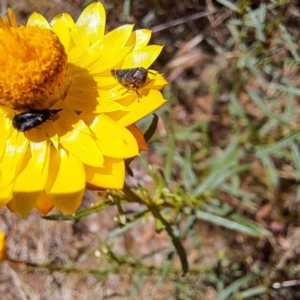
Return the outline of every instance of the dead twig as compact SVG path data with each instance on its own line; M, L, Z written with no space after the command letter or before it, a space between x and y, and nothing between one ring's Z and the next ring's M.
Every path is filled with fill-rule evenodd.
M205 11L203 12L199 12L189 16L180 18L175 20L170 21L163 24L152 27L151 29L153 33L161 31L181 24L201 18L212 14L218 12L218 10L214 10L216 11L209 12Z

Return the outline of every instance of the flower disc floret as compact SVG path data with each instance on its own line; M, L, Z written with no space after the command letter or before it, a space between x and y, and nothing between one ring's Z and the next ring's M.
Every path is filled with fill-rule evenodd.
M0 30L0 64L1 68L0 77L0 104L5 107L11 108L16 110L37 109L44 109L51 106L65 95L68 87L68 83L66 78L67 60L67 56L65 50L58 37L51 30L37 27L10 27L7 19L3 18L0 24L2 30Z

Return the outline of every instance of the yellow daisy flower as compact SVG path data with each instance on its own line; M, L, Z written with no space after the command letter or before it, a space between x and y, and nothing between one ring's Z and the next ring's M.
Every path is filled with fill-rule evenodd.
M142 135L134 123L164 104L165 100L160 92L166 81L161 75L152 70L146 71L161 52L162 46L148 45L151 34L149 30L133 30L133 25L124 25L110 32L105 32L106 17L104 8L100 1L89 5L82 13L76 23L68 14L57 15L49 24L42 15L35 13L29 18L27 25L18 27L12 12L8 12L9 18L0 17L0 62L1 66L0 81L0 124L1 128L0 145L0 207L5 205L23 217L34 207L46 215L54 206L65 213L73 213L79 206L86 186L102 188L119 189L123 187L125 174L124 159L138 155L139 151L147 148ZM138 85L124 84L123 72L119 77L114 76L115 70L139 68L145 76Z

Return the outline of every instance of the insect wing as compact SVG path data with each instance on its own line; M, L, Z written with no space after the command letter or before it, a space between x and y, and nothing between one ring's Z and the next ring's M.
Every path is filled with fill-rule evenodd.
M111 70L111 73L118 82L122 85L130 89L136 89L140 87L145 84L146 80L147 80L148 70L144 68L133 68L129 69L117 69Z
M142 86L146 83L148 74L148 70L143 68L137 68L133 74L132 75L133 78L137 87L141 87Z

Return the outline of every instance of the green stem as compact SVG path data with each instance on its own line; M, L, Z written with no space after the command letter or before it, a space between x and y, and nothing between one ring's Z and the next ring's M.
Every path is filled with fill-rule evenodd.
M177 251L178 254L181 262L183 273L184 276L188 271L188 264L186 252L180 241L179 237L175 235L171 226L165 219L161 214L158 208L153 202L149 203L148 203L144 201L136 194L131 190L129 186L125 183L123 190L123 191L127 198L129 202L135 202L146 205L147 207L152 213L155 218L160 220L171 239L174 246Z

